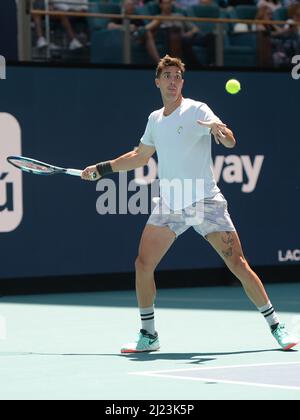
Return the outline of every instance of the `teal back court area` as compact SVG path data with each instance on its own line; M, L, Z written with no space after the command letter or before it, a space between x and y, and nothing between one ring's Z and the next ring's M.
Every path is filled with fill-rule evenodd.
M286 352L279 349L264 320L239 287L213 287L209 288L167 289L159 290L156 305L156 324L162 346L159 352L141 354L121 355L120 350L122 344L134 340L140 328L139 316L134 291L19 296L1 297L0 305L0 400L9 400L155 400L259 400L296 400L300 399L300 347ZM268 285L267 290L280 318L294 334L300 335L300 284L290 283Z

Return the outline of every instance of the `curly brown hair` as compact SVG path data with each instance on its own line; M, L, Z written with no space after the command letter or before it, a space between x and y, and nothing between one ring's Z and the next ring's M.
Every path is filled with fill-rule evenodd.
M180 60L182 59L170 57L171 56L167 55L161 59L157 67L156 72L156 77L159 78L164 68L173 66L178 67L178 68L181 72L183 77L185 70L185 64Z

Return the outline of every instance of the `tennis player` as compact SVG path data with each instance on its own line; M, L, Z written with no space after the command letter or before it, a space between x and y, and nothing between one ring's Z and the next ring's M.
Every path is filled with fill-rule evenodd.
M154 306L156 294L156 288L154 276L155 269L177 238L192 226L196 232L205 238L221 257L232 272L240 281L247 295L267 321L273 335L283 349L287 350L297 345L300 340L290 335L279 319L261 281L245 259L238 234L228 212L227 202L217 185L212 171L211 142L212 134L217 142L228 148L233 148L236 143L233 133L213 112L206 104L182 97L184 81L185 66L180 59L165 56L158 64L155 83L161 94L164 107L150 114L146 129L137 149L113 160L88 167L84 170L82 178L86 180L94 180L93 175L96 171L98 179L112 172L126 171L145 166L155 151L158 155L160 180L166 180L171 182L175 179L185 186L184 180L203 180L202 188L191 187L187 194L171 194L167 188L161 188L160 198L143 232L136 262L136 289L142 325L141 330L136 341L123 345L121 353L147 352L159 350L160 346L158 334L155 329L155 313Z

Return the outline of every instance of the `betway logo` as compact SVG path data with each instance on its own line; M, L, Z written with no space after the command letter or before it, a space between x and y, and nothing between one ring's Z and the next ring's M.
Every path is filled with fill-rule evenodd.
M238 183L242 184L242 192L246 193L250 193L254 191L256 187L257 183L262 167L264 159L263 155L256 155L252 164L250 156L244 155L239 156L235 155L230 155L228 156L216 156L214 164L214 172L217 183L220 181L221 175L225 183Z
M0 140L0 219L0 232L10 232L16 229L22 221L23 215L22 182L22 178L21 171L12 167L6 160L7 156L12 155L21 155L21 130L18 122L12 115L5 113L0 113L0 131L1 135Z
M252 162L250 156L246 155L236 156L238 155L229 155L227 156L217 155L213 164L213 168L216 181L218 182L222 179L225 183L236 183L241 184L241 191L245 193L250 193L255 190L262 168L264 157L263 155L256 155ZM157 175L157 163L152 157L149 161L147 175L145 175L145 168L138 168L135 172L135 179L137 184L149 184L153 182Z

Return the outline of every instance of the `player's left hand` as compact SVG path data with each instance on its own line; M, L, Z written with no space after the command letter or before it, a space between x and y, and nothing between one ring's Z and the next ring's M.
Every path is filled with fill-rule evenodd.
M213 135L217 144L219 144L223 137L224 138L226 137L223 132L222 130L226 129L227 125L222 122L223 121L217 120L218 121L214 120L206 121L197 120L197 123L200 125L210 128Z

